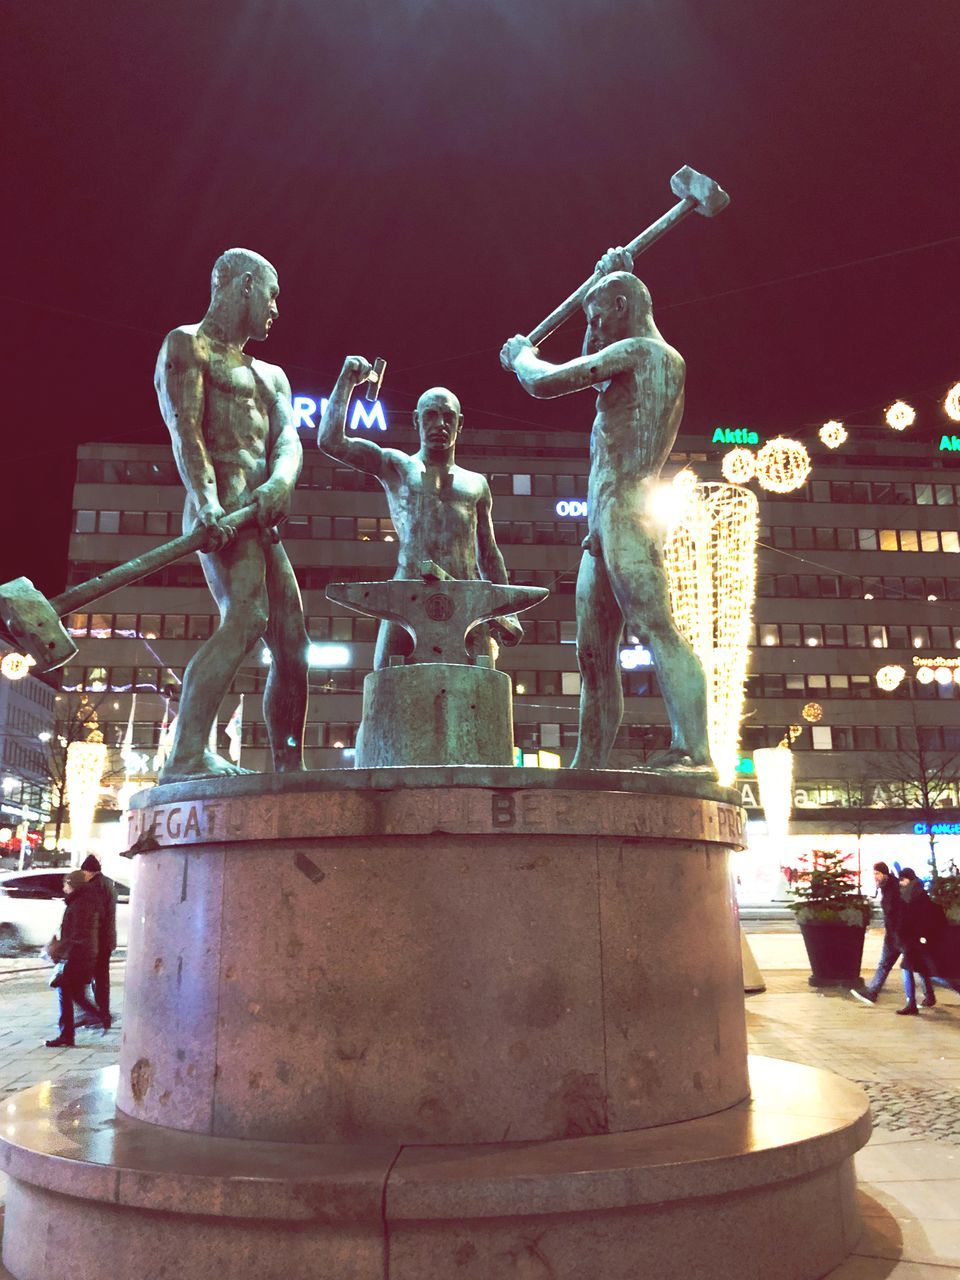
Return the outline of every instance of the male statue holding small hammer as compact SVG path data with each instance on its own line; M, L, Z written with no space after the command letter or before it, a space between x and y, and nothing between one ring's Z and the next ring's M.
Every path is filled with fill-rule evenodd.
M210 534L200 563L220 613L220 625L191 658L184 676L174 743L159 780L166 782L197 775L247 773L213 751L208 744L218 708L244 658L263 637L272 657L264 698L264 710L276 772L303 769L303 737L307 703L308 642L298 584L274 526L286 515L302 463L302 449L292 421L289 382L281 369L251 357L243 350L248 341L264 341L277 315L278 278L275 268L258 254L237 247L222 254L213 267L211 302L202 322L174 329L164 341L156 364L155 385L185 491L184 531L203 526ZM257 524L235 533L222 526L225 515L255 503Z
M395 578L419 580L424 562L433 562L454 579L508 583L507 569L494 537L490 488L484 476L455 465L455 450L463 419L458 398L446 388L434 387L421 394L412 418L420 439L420 451L410 454L346 435L346 417L355 388L368 381L374 368L364 357L350 356L346 360L328 401L318 433L318 446L334 459L375 476L384 488L400 548ZM490 631L504 644L519 644L523 629L514 614L471 629L466 642L473 656L492 653ZM391 657L408 654L413 644L401 625L385 621L380 624L374 659L375 671L387 666Z
M663 767L711 768L707 733L705 677L699 660L672 620L658 528L651 503L661 470L675 441L683 410L685 368L682 356L665 342L654 322L647 287L633 274L631 253L618 249L609 251L596 266L599 278L582 301L587 323L582 356L559 366L542 361L529 339L519 334L503 345L501 364L516 373L525 390L535 397L554 397L593 387L598 393L591 439L591 464L588 489L588 530L577 583L577 651L582 680L578 747L573 768L604 768L624 712L618 649L625 622L651 652L672 728L672 746L651 763Z

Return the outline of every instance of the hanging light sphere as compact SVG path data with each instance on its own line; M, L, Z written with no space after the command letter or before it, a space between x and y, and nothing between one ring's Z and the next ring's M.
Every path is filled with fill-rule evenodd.
M905 668L894 663L880 668L876 674L876 683L881 690L889 692L894 691L902 682L906 674Z
M945 397L943 404L944 411L951 420L955 422L960 422L960 382L956 382L948 391Z
M942 685L946 685L953 682L953 672L951 668L944 666L940 666L934 669L934 676L937 682Z
M885 420L888 426L895 430L901 431L913 425L916 418L915 410L909 404L899 399L889 406L885 413Z
M847 440L848 434L842 423L834 419L825 423L819 430L819 437L822 443L832 449L836 449Z
M721 471L724 478L729 482L735 484L745 484L756 476L756 460L752 451L743 447L735 447L727 452L724 456L721 463Z
M5 655L0 662L0 673L8 679L15 681L21 680L28 675L29 671L35 660L30 657L18 653L12 652Z
M930 667L921 667L916 672L916 678L918 682L925 685L933 682L934 678L934 670Z
M811 724L819 722L822 718L823 714L823 707L818 703L814 702L810 702L803 707L801 713L804 719Z
M778 436L766 444L756 455L757 478L762 488L779 493L786 493L798 489L806 481L811 469L810 457L804 445L798 441Z

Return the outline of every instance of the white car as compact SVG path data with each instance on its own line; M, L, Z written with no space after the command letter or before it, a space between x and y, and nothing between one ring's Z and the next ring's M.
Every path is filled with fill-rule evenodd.
M63 881L70 868L57 870L46 868L0 873L0 955L12 956L22 949L42 948L59 931L64 909ZM117 923L118 947L126 947L129 923L129 884L114 880L117 897Z

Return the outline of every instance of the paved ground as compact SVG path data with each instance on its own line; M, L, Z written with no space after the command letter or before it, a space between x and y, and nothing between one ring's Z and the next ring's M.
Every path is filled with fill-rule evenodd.
M873 1102L876 1131L857 1161L866 1231L854 1255L829 1277L838 1280L960 1280L960 997L947 991L936 1008L913 1018L895 1016L903 997L896 972L876 1007L863 1006L842 992L819 992L809 987L801 941L790 925L749 930L749 941L768 985L764 993L747 997L747 1017L751 1051L833 1070L861 1083ZM83 1031L78 1049L53 1051L41 1047L44 1038L55 1033L55 994L43 986L47 973L11 972L15 966L0 962L0 1098L34 1083L70 1072L92 1071L116 1061L120 1033L113 1029L106 1037ZM872 935L865 953L865 973L879 950L879 935ZM117 1009L122 1000L122 964L114 970Z

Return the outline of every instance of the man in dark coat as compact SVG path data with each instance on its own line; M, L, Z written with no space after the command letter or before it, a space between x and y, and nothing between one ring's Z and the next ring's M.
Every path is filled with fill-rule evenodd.
M864 988L852 988L849 993L859 1001L873 1005L889 974L901 953L897 931L902 902L899 882L885 862L874 863L873 871L875 882L880 893L884 925L884 935L879 963L873 976Z
M75 870L65 877L64 884L66 903L59 938L52 941L49 947L51 957L64 964L58 985L60 1005L59 1036L45 1042L47 1047L72 1047L75 1041L74 1003L78 1004L94 1023L100 1024L98 1009L86 998L86 988L93 976L97 959L100 909L83 871Z
M901 1015L914 1015L918 1014L915 975L919 973L924 989L923 1007L933 1007L936 1003L932 977L936 965L935 956L938 930L939 914L912 868L903 868L900 873L901 907L898 924L898 938L903 957L902 965L906 1004L896 1012Z
M93 855L89 855L81 865L81 869L86 875L89 889L98 903L99 914L98 951L93 979L93 990L94 998L104 1029L109 1029L113 1020L110 1011L110 960L117 943L116 916L116 896L114 883L102 874L100 861Z

